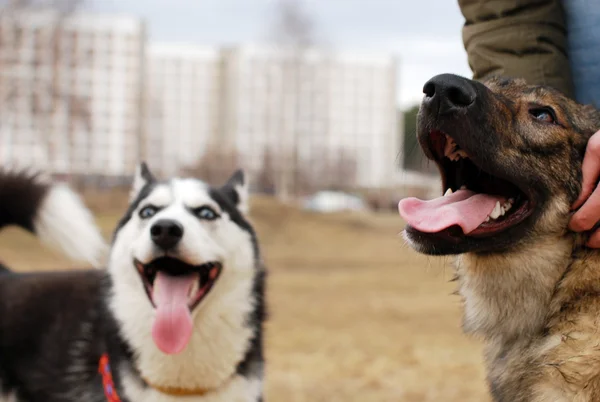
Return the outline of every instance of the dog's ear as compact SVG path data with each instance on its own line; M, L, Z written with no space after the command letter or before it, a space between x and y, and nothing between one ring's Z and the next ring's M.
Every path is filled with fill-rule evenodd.
M249 188L246 176L243 170L239 169L233 174L222 188L223 191L226 195L236 206L238 210L244 214L247 214L249 210Z
M137 197L139 193L146 185L155 181L156 180L145 162L141 162L137 167L135 173L132 187L130 193L130 201L133 201Z

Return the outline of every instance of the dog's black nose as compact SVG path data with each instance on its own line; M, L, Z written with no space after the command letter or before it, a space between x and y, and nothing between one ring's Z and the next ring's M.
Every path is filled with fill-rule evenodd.
M440 115L452 113L468 107L473 104L476 98L476 93L475 88L471 81L465 78L451 74L443 74L434 77L427 82L423 87L423 91L425 95L424 103L428 103L431 108L436 109Z
M166 219L162 219L153 224L150 230L151 237L154 243L163 250L168 250L176 246L178 242L182 239L184 231L182 225L175 221Z

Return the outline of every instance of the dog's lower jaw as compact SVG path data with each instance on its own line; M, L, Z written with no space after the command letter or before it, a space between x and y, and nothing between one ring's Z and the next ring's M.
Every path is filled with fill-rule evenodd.
M110 307L120 326L123 339L131 348L136 358L135 367L141 377L154 384L165 388L202 389L218 390L235 375L237 366L243 360L256 331L248 323L248 318L254 308L255 302L253 294L254 276L232 270L225 270L211 292L193 312L194 332L189 343L184 351L176 355L167 355L161 352L154 343L150 335L154 314L153 308L141 286L139 278L134 270L127 264L122 267L111 267L113 273L121 269L128 274L119 281L114 277ZM129 387L136 391L131 395L127 394L130 400L154 400L140 397L136 388ZM222 399L205 399L209 401L226 401ZM156 401L170 401L163 398Z

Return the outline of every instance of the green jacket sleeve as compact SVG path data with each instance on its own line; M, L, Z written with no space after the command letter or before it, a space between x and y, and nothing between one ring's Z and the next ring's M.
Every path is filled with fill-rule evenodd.
M567 38L564 14L560 0L458 0L465 22L462 33L464 45L467 52L469 64L474 74L474 79L482 79L492 75L524 78L530 84L551 86L572 97L573 93L573 86L567 53Z

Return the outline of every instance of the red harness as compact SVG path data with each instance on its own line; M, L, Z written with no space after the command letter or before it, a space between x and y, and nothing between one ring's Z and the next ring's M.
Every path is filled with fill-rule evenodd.
M108 354L104 353L101 357L99 361L99 366L98 370L102 377L103 387L106 398L108 402L121 402L114 385L114 383L111 372Z

